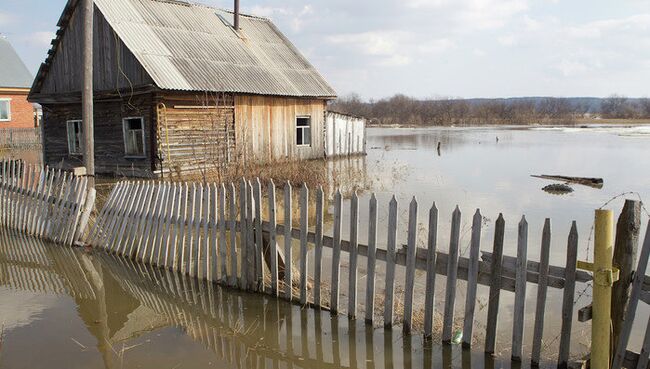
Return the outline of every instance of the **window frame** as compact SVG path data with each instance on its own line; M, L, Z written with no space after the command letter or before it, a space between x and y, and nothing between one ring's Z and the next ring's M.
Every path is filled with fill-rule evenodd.
M0 98L0 103L4 103L5 102L7 103L7 107L8 117L7 119L0 118L0 122L11 122L12 118L11 105L12 99L10 98Z
M124 152L124 157L128 159L142 159L147 158L147 149L145 131L145 122L144 117L140 116L136 116L132 117L126 117L122 119L123 134ZM126 125L129 120L136 120L136 119L140 120L141 124L141 131L143 147L142 148L142 154L138 155L129 154L127 144L127 127Z
M313 139L312 134L312 116L310 115L297 115L295 121L296 136L295 143L297 147L312 147L312 143ZM305 128L309 130L309 142L308 144L304 144L304 132ZM299 119L308 119L309 125L307 126L299 126L298 123ZM298 144L298 137L297 133L299 129L302 132L303 136L303 142L302 144Z
M73 152L71 147L70 132L70 123L74 124L78 123L79 125L79 131L82 136L83 134L83 121L80 119L74 119L70 120L66 120L66 132L68 148L68 154L72 156L83 156L82 139L81 137L79 140L79 147L77 148L80 152Z

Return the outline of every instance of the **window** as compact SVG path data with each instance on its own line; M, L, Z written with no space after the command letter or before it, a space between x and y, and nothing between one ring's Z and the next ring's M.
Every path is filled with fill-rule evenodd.
M0 122L7 122L11 120L11 99L0 99Z
M67 122L67 131L69 154L72 155L82 155L82 120L72 120Z
M296 144L299 146L311 146L311 116L303 116L301 117L297 117L296 122Z
M145 146L144 125L144 121L142 117L137 117L133 118L127 118L123 119L123 129L125 149L125 155L128 157L145 157Z

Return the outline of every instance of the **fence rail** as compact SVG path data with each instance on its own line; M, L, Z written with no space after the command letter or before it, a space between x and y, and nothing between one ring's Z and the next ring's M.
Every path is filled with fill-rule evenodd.
M33 148L41 146L41 133L40 128L0 128L0 148Z
M81 218L82 211L88 201L87 182L87 177L75 177L69 173L27 164L20 160L0 161L0 225L24 234L35 236L63 244L72 245L79 240L83 231L85 221Z
M480 210L473 215L469 258L459 256L459 237L462 214L458 207L452 214L449 255L438 251L439 212L435 205L429 211L427 249L417 248L418 203L414 197L409 207L407 245L398 245L398 204L395 198L390 201L386 249L379 248L377 240L377 199L373 196L369 203L369 245L358 243L359 219L359 199L355 193L350 202L350 240L342 240L342 195L338 191L333 198L334 220L332 237L323 235L323 212L327 205L321 187L311 192L305 185L297 190L299 214L294 214L292 203L294 189L287 183L281 190L283 209L277 209L276 186L271 181L263 197L260 181L243 180L237 186L233 183L226 184L121 182L116 185L90 234L89 243L116 254L206 280L245 290L263 292L298 303L328 309L334 314L341 312L341 283L347 283L347 315L356 319L361 305L367 306L363 316L368 322L382 321L387 328L397 324L395 282L396 266L404 267L405 285L401 323L405 331L411 331L414 310L424 310L424 336L429 339L433 334L435 275L446 276L442 333L443 342L450 342L452 338L458 280L467 280L467 296L463 319L463 345L470 348L477 328L474 309L478 284L488 286L490 290L484 348L487 353L495 353L499 321L505 318L499 302L502 290L515 292L511 352L512 360L523 361L524 317L527 283L538 283L531 363L540 363L548 287L564 290L558 366L565 367L569 364L576 283L591 282L592 275L576 269L578 231L574 221L567 239L567 261L565 267L549 265L550 219L544 224L540 262L528 260L528 224L524 216L518 224L517 257L504 255L505 221L501 215L495 223L495 235L491 252L481 254L481 231L484 225ZM376 274L380 267L386 272L382 314L374 314L377 301ZM425 272L426 297L422 307L413 294L417 269ZM359 297L359 255L367 258L366 294ZM322 273L324 248L331 249L331 275L326 282ZM309 232L310 191L316 204L315 232ZM341 279L341 252L349 254L348 280ZM647 298L650 284L644 274L640 296ZM299 244L299 255L294 266L293 239ZM277 224L278 215L282 213L285 224ZM312 276L309 272L311 259L315 263ZM269 213L268 221L262 218L263 213Z

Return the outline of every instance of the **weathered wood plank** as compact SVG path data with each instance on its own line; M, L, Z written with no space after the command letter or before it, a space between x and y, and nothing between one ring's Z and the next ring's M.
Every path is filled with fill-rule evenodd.
M306 184L303 183L300 198L300 225L301 229L300 250L300 302L303 306L307 304L308 294L308 243L309 219L309 191Z
M473 336L473 330L476 301L479 267L479 261L481 233L483 218L478 208L473 218L471 239L470 244L470 252L467 289L465 305L465 313L463 331L463 347L470 348L472 344Z
M374 193L371 196L369 203L369 215L368 238L367 272L366 302L365 321L372 325L374 318L375 284L376 254L377 228L378 217L377 208L377 199Z
M226 188L224 183L219 186L219 215L218 224L220 235L219 242L220 264L221 273L220 277L221 283L225 284L228 283L228 279L227 260L228 256L227 247L226 218Z
M638 248L639 235L641 226L641 202L633 200L626 200L622 211L618 219L616 229L616 236L612 261L613 267L618 268L620 272L618 281L614 282L612 289L612 302L611 306L612 328L612 342L618 342L624 321L625 313L628 307L634 273L634 269Z
M255 206L254 226L255 234L255 263L257 280L256 283L257 291L264 292L265 288L264 284L265 282L264 255L264 243L262 225L262 210L263 206L262 201L262 186L259 178L256 178L253 184L253 191Z
M407 244L406 278L405 283L404 308L404 324L403 329L405 333L410 333L412 328L413 298L415 279L415 258L417 246L417 237L418 217L417 219L418 205L417 200L413 196L409 209L409 214Z
M247 250L246 257L247 268L246 266L247 278L247 291L253 291L257 289L256 262L255 258L256 256L255 246L254 217L254 211L255 205L253 197L253 187L250 181L246 181L246 197L247 201L246 212L246 245Z
M340 272L341 245L342 207L342 195L339 189L336 191L334 202L334 223L333 225L334 229L332 265L332 278L331 287L330 310L333 315L338 314L339 308L339 294Z
M321 307L321 296L322 268L323 236L323 222L324 200L324 195L322 187L320 185L316 191L316 214L315 237L314 276L314 305L317 307Z
M546 303L548 286L548 278L551 238L551 221L547 217L542 233L542 239L540 259L540 276L537 291L537 301L533 334L533 343L531 357L531 364L538 367L540 363L545 316Z
M620 369L623 364L635 318L639 300L642 292L643 284L650 255L650 220L647 227L643 245L640 253L636 271L632 283L632 289L630 295L630 300L619 339L615 347L615 353L612 365L612 369Z
M502 214L500 214L495 224L495 231L491 269L491 281L489 291L488 309L486 331L485 352L488 354L494 354L496 349L496 337L498 321L498 314L502 281L501 275L502 271L503 248L505 231L505 221Z
M389 204L389 213L387 242L386 265L386 269L384 309L384 327L389 328L393 327L394 317L394 293L396 254L396 244L397 234L398 214L397 212L398 204L394 195Z
M220 281L218 275L219 271L218 255L220 250L223 246L219 242L219 213L220 209L219 200L219 187L215 184L211 184L210 188L212 203L209 227L210 232L210 240L207 244L210 259L208 262L208 280L214 282Z
M438 230L438 211L435 202L430 209L429 214L429 228L427 244L427 258L425 304L424 329L424 336L426 340L430 340L433 334L433 325L435 309L435 290L437 246Z
M240 289L247 289L249 285L248 278L249 274L248 255L248 232L247 211L248 206L247 181L243 178L240 183L240 196L239 200L240 220L240 242L241 264Z
M270 272L271 278L271 292L273 296L278 297L278 251L277 236L276 203L276 187L274 182L271 180L268 186L269 208L269 222L271 227L270 231L269 242Z
M526 279L527 269L526 270L527 262L528 230L528 224L524 216L521 221L518 228L517 260L518 259L516 276L515 299L513 313L513 324L512 343L511 360L521 362L522 358L522 352L524 335L525 313L526 287L527 283Z
M566 268L566 281L563 298L562 311L562 324L560 338L560 345L558 357L558 367L564 369L568 367L570 352L571 336L571 332L573 320L573 309L575 289L575 273L577 266L578 238L577 225L575 220L572 225L568 240Z
M293 299L293 288L292 281L293 263L292 244L291 229L293 220L292 217L292 189L291 184L287 182L284 188L284 223L286 227L284 235L285 263L284 273L285 293L285 298L290 301Z
M452 218L448 265L446 289L445 296L445 305L444 309L442 342L448 344L452 341L453 330L456 290L456 286L458 271L459 245L460 239L460 234L461 212L457 206L453 213Z
M234 183L230 183L229 190L229 212L230 218L229 222L230 236L230 250L231 264L230 287L237 287L239 282L238 281L238 254L236 244L236 239L237 235L236 228L236 218L237 214L236 203L236 189Z
M348 296L348 316L353 319L356 319L357 309L357 304L358 262L358 219L359 213L358 196L355 190L350 201L350 240L349 261Z

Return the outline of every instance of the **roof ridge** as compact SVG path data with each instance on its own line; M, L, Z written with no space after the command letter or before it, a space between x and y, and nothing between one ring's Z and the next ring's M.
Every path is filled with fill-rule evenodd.
M222 11L227 13L234 14L234 11L224 8L217 7L202 3L186 0L149 0L153 1L166 3L183 6L192 7L192 6L205 8ZM240 11L240 16L268 21L270 21L270 18L256 15L252 14L242 13Z

